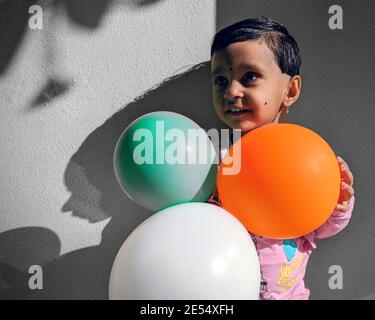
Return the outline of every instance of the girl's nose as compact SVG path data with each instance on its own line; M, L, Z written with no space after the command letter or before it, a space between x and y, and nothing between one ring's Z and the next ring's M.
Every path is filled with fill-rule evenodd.
M241 98L243 98L244 95L242 91L242 87L241 83L236 80L232 80L227 88L227 89L224 95L224 98L230 100Z

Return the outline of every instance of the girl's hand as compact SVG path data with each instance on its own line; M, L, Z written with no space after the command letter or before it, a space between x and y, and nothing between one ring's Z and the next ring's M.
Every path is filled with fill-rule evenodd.
M337 157L338 162L340 167L341 179L340 194L338 202L335 208L335 210L341 211L344 212L348 210L349 208L349 202L352 196L354 196L353 181L354 180L353 175L350 170L348 165L347 164L341 157Z

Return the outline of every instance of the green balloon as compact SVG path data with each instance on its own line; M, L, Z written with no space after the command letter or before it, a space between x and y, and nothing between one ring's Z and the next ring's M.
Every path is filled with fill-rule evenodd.
M144 115L134 121L125 129L116 146L114 156L114 167L117 180L126 194L137 203L146 208L156 211L178 204L189 202L204 202L208 200L216 185L217 169L217 160L215 150L206 132L190 119L177 113L161 111Z

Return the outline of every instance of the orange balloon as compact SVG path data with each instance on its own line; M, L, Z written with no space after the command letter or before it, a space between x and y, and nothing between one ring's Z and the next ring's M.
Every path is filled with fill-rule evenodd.
M316 133L306 128L291 124L278 124L261 127L245 135L230 148L219 169L218 176L218 195L223 207L239 219L249 232L269 238L282 239L296 238L314 231L327 220L333 211L339 198L341 177L338 163L335 154L327 143ZM234 167L237 162L241 165L239 173L234 175L228 174L228 168ZM240 153L235 151L240 143Z

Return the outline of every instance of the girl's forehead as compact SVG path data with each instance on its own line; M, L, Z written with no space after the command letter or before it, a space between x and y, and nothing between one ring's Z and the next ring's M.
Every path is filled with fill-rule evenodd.
M214 74L219 72L246 69L251 69L260 72L265 72L279 67L278 66L275 55L264 42L261 42L252 40L250 41L236 42L214 53L211 60L212 72Z

